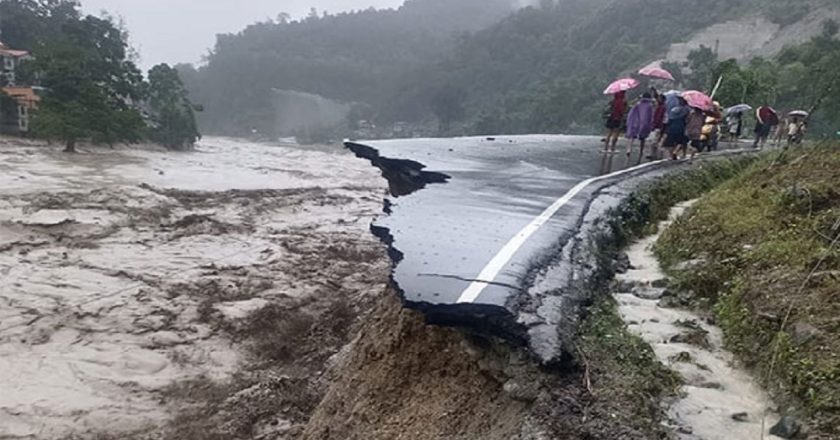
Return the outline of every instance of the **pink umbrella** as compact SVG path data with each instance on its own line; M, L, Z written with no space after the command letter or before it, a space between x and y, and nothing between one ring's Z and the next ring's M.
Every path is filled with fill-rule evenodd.
M704 93L694 90L683 92L682 96L686 101L690 107L698 108L705 111L710 111L715 108L713 99Z
M639 75L655 78L668 80L675 81L675 79L671 73L664 69L660 67L653 66L649 66L640 70Z
M609 85L604 92L605 95L615 94L616 93L629 90L635 88L639 86L639 82L632 78L624 78L616 81Z

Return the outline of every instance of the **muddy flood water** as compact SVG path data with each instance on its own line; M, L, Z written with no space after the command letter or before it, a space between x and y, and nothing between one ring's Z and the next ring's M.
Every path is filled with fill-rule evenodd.
M199 377L223 380L250 362L244 349L222 330L271 304L329 292L364 292L382 287L387 268L379 244L367 229L371 218L380 211L384 184L371 166L337 149L314 150L257 144L208 137L190 154L137 149L91 149L75 155L62 154L58 149L0 139L0 382L0 438L60 438L91 433L142 431L163 425L173 413L160 391L176 382Z
M617 277L625 287L632 287L632 292L616 293L620 312L630 329L650 344L661 362L681 375L685 381L680 398L669 405L669 416L676 424L678 439L687 440L778 439L767 432L778 420L773 403L754 377L737 364L733 354L725 349L722 330L692 311L661 306L660 300L665 289L652 286L666 277L651 249L660 236L656 234L634 243L627 251L632 267L628 272ZM668 221L661 223L658 230L663 231L692 206L692 201L674 207Z

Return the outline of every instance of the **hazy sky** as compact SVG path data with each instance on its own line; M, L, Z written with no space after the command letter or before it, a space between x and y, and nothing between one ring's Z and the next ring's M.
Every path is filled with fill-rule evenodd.
M144 70L158 63L198 62L214 44L216 34L235 32L254 22L276 17L280 12L286 12L295 17L304 16L313 6L320 11L336 12L366 8L371 6L379 8L400 6L404 0L81 0L84 12L96 15L103 9L123 18L131 34L131 43L141 54L141 66Z

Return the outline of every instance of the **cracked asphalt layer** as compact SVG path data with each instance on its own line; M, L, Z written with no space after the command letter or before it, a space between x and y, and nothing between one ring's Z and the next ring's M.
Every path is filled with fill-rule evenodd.
M424 312L429 323L462 327L529 345L544 362L554 362L564 353L558 328L573 310L563 288L581 274L574 270L575 244L586 240L584 222L595 221L587 216L593 208L601 215L632 192L638 184L693 164L686 161L659 161L638 166L620 154L605 161L599 152L600 142L597 137L550 135L532 135L441 139L415 139L345 143L350 150L379 168L390 187L390 198L385 201L385 213L372 224L373 233L389 245L393 263L392 282L407 307Z

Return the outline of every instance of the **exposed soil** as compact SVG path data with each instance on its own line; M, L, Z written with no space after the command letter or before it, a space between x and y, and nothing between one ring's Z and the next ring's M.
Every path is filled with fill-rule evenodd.
M330 388L305 430L303 439L402 439L435 440L596 439L605 438L643 439L668 438L668 430L661 425L664 414L658 402L676 386L676 379L657 363L649 347L627 332L613 305L601 303L592 307L579 340L581 363L568 365L565 370L539 368L534 360L522 351L499 341L472 336L457 330L425 325L420 314L401 308L394 292L386 291L366 321L362 330L332 371Z

